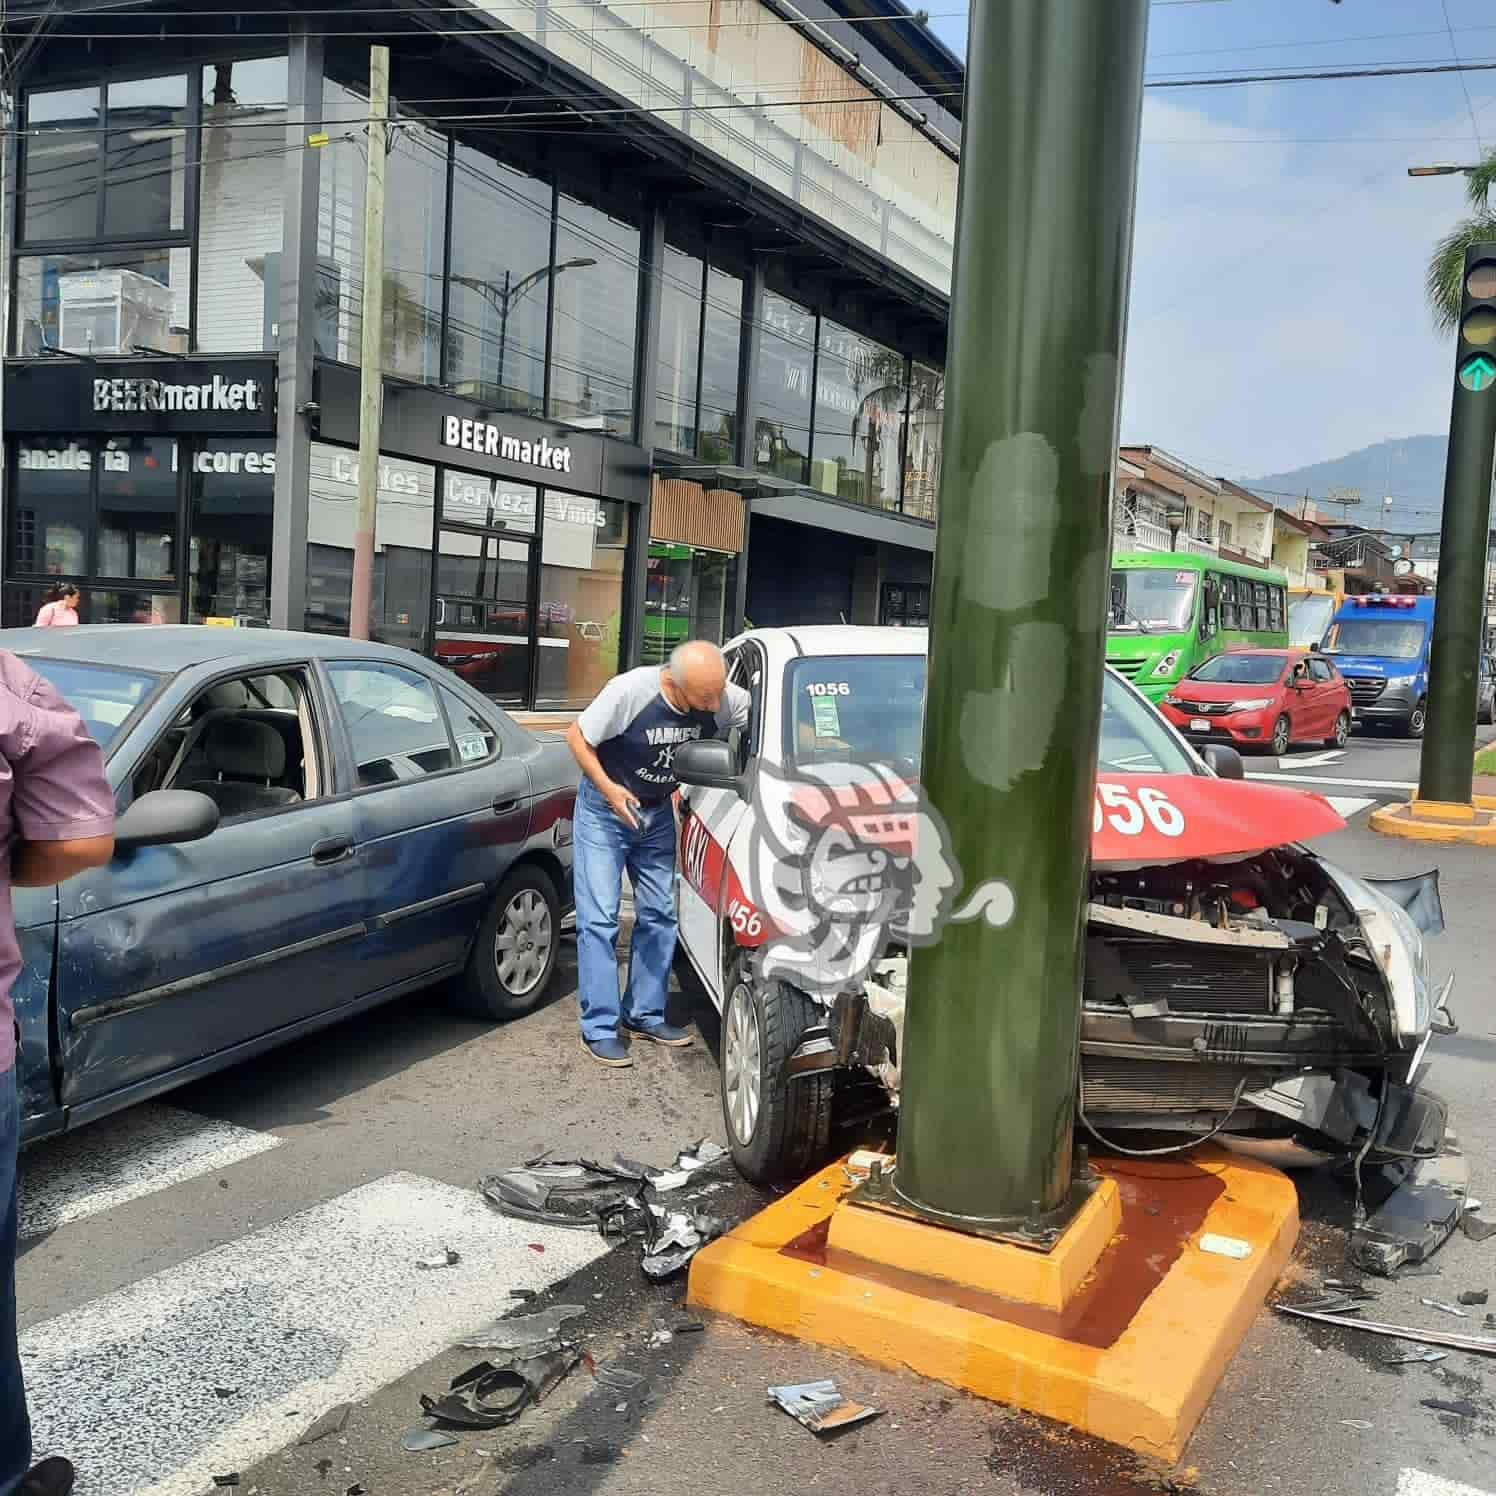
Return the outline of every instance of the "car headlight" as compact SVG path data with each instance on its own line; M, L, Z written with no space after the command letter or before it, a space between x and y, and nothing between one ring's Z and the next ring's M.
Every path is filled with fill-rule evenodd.
M1156 677L1169 675L1176 669L1181 652L1176 649L1168 652L1155 666L1151 674Z
M1429 1030L1432 1018L1432 981L1424 936L1404 909L1384 893L1324 863L1325 870L1351 904L1362 927L1368 950L1387 984L1391 999L1391 1020L1397 1036L1406 1047L1416 1044Z
M1272 703L1271 698L1264 698L1239 701L1234 703L1228 710L1235 712L1255 711L1269 707Z

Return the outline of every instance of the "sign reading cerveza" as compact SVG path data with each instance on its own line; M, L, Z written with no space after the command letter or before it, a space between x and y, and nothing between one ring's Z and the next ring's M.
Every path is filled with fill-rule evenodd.
M93 379L93 409L97 412L256 412L264 409L264 386L256 379L227 380L220 374L215 374L202 383L181 383L152 378L133 377Z
M480 421L449 415L443 417L441 445L561 473L570 473L572 469L572 452L568 446L552 444L544 435L537 440L525 439L503 432L499 427Z

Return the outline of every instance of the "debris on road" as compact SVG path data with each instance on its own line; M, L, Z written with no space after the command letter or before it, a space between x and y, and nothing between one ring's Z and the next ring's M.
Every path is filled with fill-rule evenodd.
M658 1193L666 1193L682 1187L697 1173L720 1165L730 1156L727 1149L704 1138L679 1152L673 1165L667 1171L645 1170L645 1175Z
M212 1476L213 1483L216 1488L231 1488L238 1487L240 1483L240 1475L238 1471L224 1474Z
M351 1410L351 1404L341 1402L326 1411L309 1426L299 1439L298 1444L302 1446L313 1444L332 1434L341 1433L346 1426Z
M1343 1426L1360 1431L1370 1431L1374 1429L1374 1424L1368 1421L1351 1419L1343 1419L1339 1421Z
M1423 1306L1432 1308L1449 1315L1464 1319L1470 1317L1464 1310L1452 1304L1424 1297L1419 1300Z
M460 1254L450 1247L445 1247L441 1253L427 1258L418 1259L416 1267L421 1270L435 1270L455 1266L461 1261Z
M528 1407L539 1404L582 1361L579 1353L568 1349L514 1359L499 1366L485 1360L454 1379L449 1392L436 1399L422 1394L420 1401L423 1414L439 1423L459 1428L484 1430L504 1427L518 1419Z
M1247 1241L1212 1233L1208 1233L1200 1238L1199 1246L1201 1251L1235 1260L1243 1260L1251 1255L1252 1247Z
M1464 1306L1482 1306L1488 1303L1489 1297L1489 1290L1483 1289L1479 1290L1469 1290L1462 1292L1458 1295L1458 1303Z
M1446 1150L1437 1154L1386 1167L1383 1172L1397 1181L1396 1186L1377 1211L1353 1230L1350 1245L1351 1260L1359 1267L1386 1278L1429 1260L1468 1215L1469 1165L1462 1153Z
M1483 1242L1496 1233L1496 1221L1486 1220L1481 1213L1479 1202L1467 1208L1460 1221L1460 1227L1464 1235L1469 1239L1476 1242Z
M1393 1366L1411 1364L1433 1364L1447 1359L1447 1352L1430 1348L1390 1352L1380 1358L1380 1365Z
M456 1445L460 1442L454 1436L423 1424L414 1427L406 1431L401 1440L401 1448L408 1452L428 1452Z
M831 1379L803 1384L790 1384L766 1389L768 1400L777 1405L808 1429L818 1434L834 1432L879 1416L882 1410L854 1403L843 1397Z
M723 1233L724 1225L718 1218L696 1213L671 1213L660 1223L652 1237L648 1239L641 1265L646 1275L659 1282L669 1278L686 1266L701 1247Z
M1481 1414L1481 1409L1468 1399L1450 1400L1432 1398L1421 1400L1421 1406L1433 1411L1466 1419L1477 1419Z
M1293 1317L1395 1339L1465 1351L1478 1355L1496 1356L1496 1335L1471 1334L1419 1329L1354 1318L1346 1315L1305 1310L1281 1302L1272 1305L1277 1312Z
M559 1337L563 1324L586 1313L583 1305L559 1304L531 1314L498 1319L479 1330L461 1339L457 1344L468 1349L514 1351L559 1348Z
M553 1161L540 1159L481 1178L478 1188L489 1204L507 1216L576 1229L597 1229L600 1218L633 1198L644 1181L643 1176L583 1160Z
M598 1383L614 1392L634 1392L645 1386L646 1378L641 1374L612 1362L596 1368L594 1374Z

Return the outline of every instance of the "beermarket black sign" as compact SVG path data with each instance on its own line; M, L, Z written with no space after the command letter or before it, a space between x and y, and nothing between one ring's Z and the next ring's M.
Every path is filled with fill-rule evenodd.
M273 359L171 359L131 360L55 358L44 361L6 364L5 417L7 430L20 434L67 433L110 433L261 435L275 432L275 363Z

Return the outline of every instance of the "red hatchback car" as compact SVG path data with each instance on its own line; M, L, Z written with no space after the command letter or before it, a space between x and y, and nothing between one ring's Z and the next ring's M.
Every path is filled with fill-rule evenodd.
M1193 740L1228 742L1240 748L1262 748L1281 756L1295 743L1312 742L1341 747L1348 740L1352 722L1352 699L1347 683L1329 660L1316 653L1290 649L1245 649L1227 651L1198 666L1161 700L1160 708L1166 718Z

